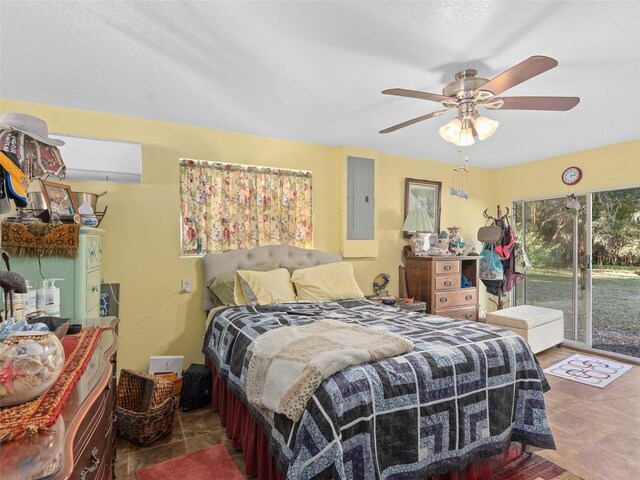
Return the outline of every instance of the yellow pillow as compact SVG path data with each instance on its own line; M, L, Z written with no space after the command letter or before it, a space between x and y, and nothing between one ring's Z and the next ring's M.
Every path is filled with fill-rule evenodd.
M294 271L291 277L291 282L295 285L297 293L298 300L312 301L316 302L323 301L330 301L360 298L364 296L354 277L352 264L345 262L337 262Z
M264 272L245 270L240 270L236 271L236 275L234 293L234 298L237 305L245 305L249 304L266 305L270 304L296 301L295 293L292 285L290 279L289 271L285 268L282 268Z

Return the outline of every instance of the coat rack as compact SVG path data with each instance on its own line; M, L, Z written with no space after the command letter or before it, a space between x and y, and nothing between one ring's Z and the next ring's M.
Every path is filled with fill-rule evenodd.
M495 217L495 218L487 214L488 209L484 209L483 216L488 219L492 220L494 225L496 225L501 221L506 220L510 212L509 208L505 206L506 210L506 214L502 215L501 210L501 206L497 204L497 217Z
M510 211L508 207L506 207L506 213L502 214L501 206L497 204L497 213L496 218L488 214L488 209L484 209L483 215L486 219L491 220L493 225L498 226L504 229L503 227L505 223L509 224L508 218ZM497 305L498 310L502 310L505 304L502 298L502 287L499 287L497 295L497 302L490 298L488 299Z

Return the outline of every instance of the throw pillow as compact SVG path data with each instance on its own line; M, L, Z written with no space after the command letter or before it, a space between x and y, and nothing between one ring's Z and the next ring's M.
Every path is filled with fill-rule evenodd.
M259 305L266 305L278 303L295 302L296 298L294 290L290 280L290 276L287 268L282 268L271 271L262 272L243 270L236 271L236 280L234 293L236 304Z
M210 294L216 306L227 305L235 305L234 297L235 277L235 271L229 271L221 274L209 282L207 286ZM244 269L244 270L265 271L273 270L278 268L278 261L273 261L267 263Z
M295 286L297 294L298 300L314 301L315 302L362 298L364 296L355 279L352 264L345 262L338 262L297 270L292 274L291 281Z

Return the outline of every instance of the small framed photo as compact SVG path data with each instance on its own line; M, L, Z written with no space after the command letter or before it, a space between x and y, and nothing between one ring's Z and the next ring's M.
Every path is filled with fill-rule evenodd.
M41 181L43 195L50 214L59 216L66 215L73 215L77 213L77 207L74 201L71 188L70 186L64 184L46 181Z
M430 232L438 234L440 230L441 194L442 182L424 180L409 178L405 178L405 195L404 216L405 220L410 211L422 209L426 214L426 216L431 225ZM403 237L408 238L412 236L412 233L405 231Z

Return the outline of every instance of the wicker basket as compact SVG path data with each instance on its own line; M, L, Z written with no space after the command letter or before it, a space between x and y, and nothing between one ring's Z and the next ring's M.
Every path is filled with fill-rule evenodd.
M172 382L141 372L122 369L117 391L116 409L117 427L119 435L126 439L143 446L148 445L172 431L174 416L177 405L177 399L171 395L172 387Z

